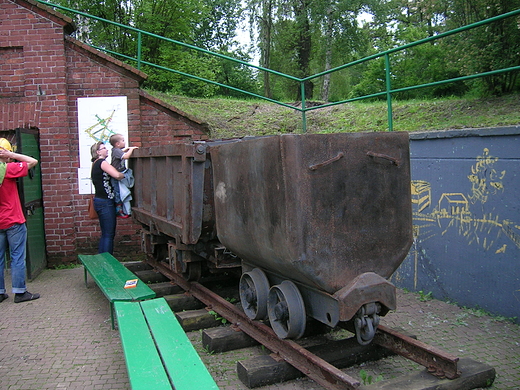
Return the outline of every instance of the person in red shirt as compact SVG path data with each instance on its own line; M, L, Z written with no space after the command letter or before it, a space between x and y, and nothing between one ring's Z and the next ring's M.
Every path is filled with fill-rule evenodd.
M11 144L4 138L0 138L0 303L8 298L5 287L4 277L5 261L5 254L8 246L10 253L11 263L12 291L15 295L14 302L18 303L38 299L41 295L29 293L26 288L26 249L27 235L26 220L22 209L16 181L17 178L27 176L28 170L36 165L38 161L32 157L13 152Z

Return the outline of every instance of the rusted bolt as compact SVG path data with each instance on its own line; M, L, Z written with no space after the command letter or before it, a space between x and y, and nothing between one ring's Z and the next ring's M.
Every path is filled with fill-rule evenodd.
M201 144L200 144L196 146L196 153L201 154L201 155L205 153L205 146Z

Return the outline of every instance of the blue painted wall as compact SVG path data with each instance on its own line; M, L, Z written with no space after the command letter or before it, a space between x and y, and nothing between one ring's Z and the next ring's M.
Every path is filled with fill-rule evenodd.
M406 259L392 277L392 281L399 287L415 291L431 292L435 298L455 302L462 306L481 308L493 314L520 319L520 126L502 128L410 133L414 238L414 243Z

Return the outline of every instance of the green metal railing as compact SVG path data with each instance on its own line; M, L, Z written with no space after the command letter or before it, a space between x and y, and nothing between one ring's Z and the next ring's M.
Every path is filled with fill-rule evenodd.
M100 47L90 45L98 50L136 62L139 71L144 65L171 72L187 77L241 93L277 104L301 112L302 118L302 132L306 132L307 126L306 113L312 110L376 97L387 96L388 131L393 131L392 94L466 80L513 71L520 70L520 66L516 66L428 83L401 88L392 89L390 55L403 50L488 24L520 14L520 9L474 23L385 51L345 64L305 78L299 78L246 62L241 60L185 43L161 36L66 7L41 0L36 0L40 3L79 15L126 29L137 33L137 57L132 57ZM231 86L146 61L142 59L142 39L143 35L159 39L210 55L291 80L299 84L302 99L300 108L277 100ZM385 90L377 93L314 106L306 108L305 89L305 82L366 62L377 59L384 56L385 66Z
M321 105L310 108L307 111L315 109L349 102L364 99L386 95L387 98L389 131L393 130L392 108L391 95L395 93L435 86L459 81L472 79L516 70L520 70L520 66L516 66L502 69L449 79L397 89L392 89L391 84L391 73L390 54L433 41L503 19L520 14L520 9L487 19L420 40L388 50L320 73L300 80L303 82L334 72L365 62L382 57L385 59L385 72L386 90L378 93L373 94Z

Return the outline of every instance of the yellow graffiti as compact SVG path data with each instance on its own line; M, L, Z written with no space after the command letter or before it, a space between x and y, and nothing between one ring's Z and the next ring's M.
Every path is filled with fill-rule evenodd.
M482 155L476 157L476 162L471 168L471 174L467 176L472 185L471 192L467 197L464 193L444 192L431 212L426 212L432 205L431 185L428 181L414 180L411 187L414 221L414 237L423 241L427 240L439 234L443 236L449 234L449 231L455 229L459 235L465 237L470 245L478 245L487 250L493 249L500 238L505 236L516 246L520 249L520 226L509 220L503 220L497 215L488 214L476 215L472 210L471 205L477 202L486 203L490 197L504 190L502 181L506 174L505 170L499 172L493 166L500 160L490 154L489 149L485 148ZM503 244L500 248L495 249L496 254L505 253L507 245Z
M114 114L115 114L115 110L113 110L111 115L106 118L100 118L97 114L95 115L97 123L84 130L89 136L89 137L96 141L101 141L105 142L109 140L110 136L116 133L108 127L113 118Z
M496 250L495 254L505 253L507 246L505 243L502 247Z
M431 205L431 186L428 182L424 181L413 181L411 186L412 196L412 203L418 205L418 212L420 212L426 208Z
M485 148L482 156L477 156L477 163L471 167L471 173L468 178L472 185L472 194L469 198L473 204L479 201L482 203L486 203L490 194L495 195L498 191L502 191L504 189L501 181L505 175L505 171L499 172L492 168L495 163L498 162L498 157L493 157L489 155L489 149Z

